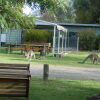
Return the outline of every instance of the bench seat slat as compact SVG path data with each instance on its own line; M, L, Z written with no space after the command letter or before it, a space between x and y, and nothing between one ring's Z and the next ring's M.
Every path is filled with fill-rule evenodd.
M11 79L20 80L18 79L24 80L28 80L28 78L25 78L21 77L23 78L19 77L0 77L0 80L5 79Z
M27 95L22 93L11 93L13 94L9 93L1 93L0 96L3 97L5 96L10 97L27 97Z
M16 73L15 74L13 73L9 74L11 73L7 74L9 73L0 73L0 77L5 76L17 77L17 76L24 77L28 77L30 75ZM13 75L14 76L12 76L12 75Z
M10 63L0 63L0 66L6 66L19 67L28 67L30 65L28 64L22 64Z
M13 87L9 86L7 87L6 85L5 87L3 86L1 87L0 85L0 89L25 89L25 86L19 86L15 87L17 86L11 86Z
M19 67L10 67L6 66L8 67L0 67L0 69L10 69L21 70L27 70L27 68L21 67L17 68Z
M18 71L20 70L15 71L7 70L9 71L5 70L0 70L0 75L16 75L25 76L29 76L30 74L30 72L28 71Z
M10 68L8 67L15 68L27 68L27 66L11 66L13 65L9 66L11 65L7 66L9 65L2 66L4 65L0 65L0 68L5 67Z
M11 80L10 82L10 79L8 83L8 81L4 81L0 82L0 85L6 84L4 85L11 85L9 84L14 85L26 85L27 80L26 83L24 79L24 81L18 81L20 80L16 81L15 80L13 81Z
M4 88L6 89L0 89L0 93L4 93L2 92L8 93L6 92L10 93L8 92L13 93L19 93L20 92L25 93L26 91L26 89L8 89Z

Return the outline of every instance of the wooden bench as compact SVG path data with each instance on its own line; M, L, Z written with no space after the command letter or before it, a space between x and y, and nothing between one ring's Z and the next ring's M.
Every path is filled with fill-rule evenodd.
M38 52L43 49L45 48L45 50L49 52L51 49L51 43L25 43L23 44L15 44L17 45L13 44L8 44L9 46L9 51L18 50L19 50L23 51L27 49L27 50L31 49L37 52Z
M8 48L10 52L14 50L18 50L16 51L21 50L21 51L25 50L25 45L21 44L7 44L9 47Z
M36 52L41 50L44 49L47 51L50 51L51 49L51 43L29 43L27 42L23 44L26 48L26 49L30 48L35 51L36 51Z
M0 96L3 96L7 97L5 96L14 97L24 97L28 100L29 93L29 89L30 75L31 77L30 72L30 67L29 69L30 65L28 64L16 64L4 63L0 63Z

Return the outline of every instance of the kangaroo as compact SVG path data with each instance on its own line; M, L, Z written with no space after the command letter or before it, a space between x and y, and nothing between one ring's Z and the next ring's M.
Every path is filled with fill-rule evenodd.
M25 50L25 54L26 60L30 60L31 62L32 58L33 56L35 60L35 54L33 50Z
M87 59L90 59L93 63L93 64L98 61L100 61L100 59L98 55L96 54L90 54L81 62L79 63L85 63Z

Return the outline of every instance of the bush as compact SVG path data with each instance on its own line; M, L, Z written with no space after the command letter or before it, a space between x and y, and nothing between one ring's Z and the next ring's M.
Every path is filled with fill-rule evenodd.
M24 42L40 42L38 43L45 42L49 42L50 34L49 32L45 30L31 29L30 30L26 30L24 33Z
M88 30L84 30L78 33L79 38L80 38L79 44L80 50L93 50L95 47L96 34L91 30L89 28Z
M96 37L95 45L95 49L98 50L100 50L100 35L99 33Z

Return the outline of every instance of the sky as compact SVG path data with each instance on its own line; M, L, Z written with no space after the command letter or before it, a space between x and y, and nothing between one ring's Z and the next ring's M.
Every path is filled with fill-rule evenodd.
M31 6L26 3L25 2L23 9L23 13L26 15L30 15L28 16L34 15L38 17L40 17L41 16L39 4L35 3L36 4L32 3L32 6Z

